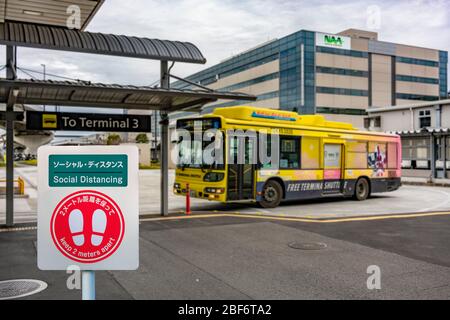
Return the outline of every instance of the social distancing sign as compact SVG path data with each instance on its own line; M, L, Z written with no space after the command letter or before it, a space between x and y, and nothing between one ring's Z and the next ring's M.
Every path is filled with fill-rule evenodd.
M38 267L42 270L66 270L68 266L77 265L83 270L136 270L139 264L138 241L139 226L138 215L139 204L138 185L138 150L136 146L109 146L61 147L43 146L38 151Z

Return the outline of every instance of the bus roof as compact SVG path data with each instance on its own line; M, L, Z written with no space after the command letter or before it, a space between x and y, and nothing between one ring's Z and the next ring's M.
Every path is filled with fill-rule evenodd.
M351 124L347 123L331 121L326 120L324 116L320 115L300 115L295 112L265 108L260 108L248 106L236 106L230 107L216 108L212 113L204 116L209 117L220 116L227 120L237 120L249 122L253 122L256 126L258 124L271 123L276 126L307 127L316 129L323 129L327 131L349 131L355 133L362 133L372 135L388 136L393 137L397 135L377 132L360 131Z
M262 108L251 107L247 106L235 106L237 107L217 108L214 110L213 115L219 115L225 117L223 118L248 121L269 122L284 125L288 124L293 125L331 128L347 130L356 130L351 124L338 122L328 121L321 115L300 115L295 112Z

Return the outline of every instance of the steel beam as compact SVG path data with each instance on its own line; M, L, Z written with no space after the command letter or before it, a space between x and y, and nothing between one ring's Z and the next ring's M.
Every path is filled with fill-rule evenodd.
M11 228L14 224L14 120L7 116L6 125L6 197L6 226ZM7 79L14 80L16 77L16 60L17 56L16 51L16 47L12 46L6 46L6 67L7 65L6 73ZM14 112L14 98L13 90L11 87L8 101L6 105L6 115L10 114Z
M435 137L431 131L430 140L430 155L431 161L430 165L431 171L431 175L432 179L435 179L436 177L436 141Z
M160 112L161 118L161 138L160 142L161 146L160 150L161 182L161 191L160 198L161 212L161 216L168 216L168 160L169 148L168 129L169 121L167 112L162 111ZM161 61L161 89L169 89L170 85L170 79L168 71L168 61Z

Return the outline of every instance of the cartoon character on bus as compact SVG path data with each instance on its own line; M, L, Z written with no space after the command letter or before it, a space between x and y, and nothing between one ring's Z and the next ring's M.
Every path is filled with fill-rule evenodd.
M380 145L376 145L375 148L374 152L368 154L368 161L369 167L373 169L373 176L379 177L383 175L385 171L386 167L387 160L386 157L386 153L381 150Z

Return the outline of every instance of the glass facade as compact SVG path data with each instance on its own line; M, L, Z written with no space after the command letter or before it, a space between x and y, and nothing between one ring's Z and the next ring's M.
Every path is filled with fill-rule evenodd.
M246 87L256 84L268 81L279 78L279 73L274 73L256 78L246 81L241 82L236 84L221 88L217 89L220 91L233 91Z
M432 101L439 100L439 97L437 96L420 95L412 94L397 93L396 96L397 99L411 100L428 101Z
M368 115L365 109L342 108L320 107L316 107L316 111L317 113L328 114L334 114L353 115L359 115L363 116L364 115Z
M206 107L202 109L202 114L209 113L216 108L221 107L227 107L239 105L243 105L248 104L248 101L244 100L236 100L238 101L233 101L222 103L211 105ZM275 92L271 92L263 94L257 96L257 101L262 101L279 97L279 91L273 91Z
M303 34L300 32L289 36L280 40L280 109L285 110L292 110L299 107L301 103L300 99L301 95L301 44L303 41Z
M332 74L337 75L341 75L359 77L366 77L366 79L369 75L369 71L364 71L348 69L335 68L329 67L325 67L317 66L316 68L316 72L319 73Z
M271 99L278 96L280 109L287 110L296 110L300 113L305 114L315 114L315 36L314 32L300 31L283 38L276 40L252 50L248 51L207 69L192 75L186 79L205 86L214 83L220 79L276 60L279 60L279 72L266 75L246 81L220 88L217 90L228 91L233 91L256 84L279 78L279 91L264 93L258 96L258 101ZM205 110L210 111L217 107L224 107L242 104L242 101L232 101L208 106ZM194 88L189 84L178 81L171 85L175 88ZM302 76L306 91L302 93ZM302 44L304 53L303 64L302 63ZM301 70L303 65L305 70ZM301 100L303 95L304 101Z
M349 89L343 88L323 87L317 87L317 93L332 94L340 95L359 96L368 96L368 90Z
M439 79L430 78L420 77L411 76L401 75L397 75L395 79L399 81L416 82L430 84L437 84L439 83Z
M304 86L304 103L303 108L300 113L307 114L312 114L316 113L315 107L316 105L316 92L315 69L316 65L315 58L315 52L316 48L315 43L315 32L305 31L303 35L304 39L304 57L303 62L304 68L303 72Z
M322 47L317 47L317 52L340 55L355 57L364 58L368 58L368 52L357 51L355 50L350 50L334 48Z
M419 65L434 67L438 67L439 63L435 61L421 59L405 57L396 57L396 61L400 63L412 64Z
M279 41L274 41L272 42L250 51L241 54L216 65L194 74L186 78L189 81L203 85L208 85L214 83L219 79L225 77L271 62L277 60L279 57ZM180 89L191 88L191 85L180 81L178 81L170 85L174 88Z
M440 51L439 54L439 67L440 87L440 95L441 99L446 99L448 96L448 76L447 72L448 62L448 52L444 51Z

